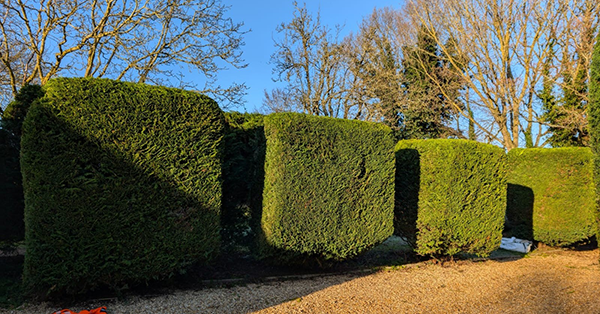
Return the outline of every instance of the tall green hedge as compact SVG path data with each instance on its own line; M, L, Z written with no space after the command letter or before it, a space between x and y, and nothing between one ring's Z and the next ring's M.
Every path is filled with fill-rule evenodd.
M24 124L21 163L24 181L27 253L24 268L24 283L30 292L79 293L100 285L119 287L125 283L140 282L169 275L193 263L210 260L218 253L221 198L221 159L220 148L224 126L223 114L216 103L206 96L180 90L101 79L61 79L50 80L44 87L46 96L31 107Z
M506 202L506 156L502 149L492 145L464 140L435 139L437 140L413 140L399 141L396 146L396 200L394 225L396 234L405 238L414 246L416 252L422 255L452 255L462 252L486 256L498 247L501 241Z
M513 149L508 154L509 165L507 215L507 226L511 228L514 236L531 239L551 245L569 245L595 235L597 229L596 222L595 188L593 181L593 154L589 148L570 147L547 149L542 148L520 149ZM532 193L522 193L521 190L530 190Z
M262 226L264 240L262 248L262 255L273 255L282 260L292 257L299 261L304 257L319 260L343 260L354 256L386 239L393 231L394 160L393 149L394 142L391 129L381 124L311 116L293 113L279 113L265 117L265 133L267 140Z
M223 142L223 200L221 216L221 234L225 250L241 250L254 248L257 231L260 227L260 220L262 209L262 198L264 182L264 164L266 145L264 131L263 114L244 114L236 112L225 112L226 127Z
M592 60L590 68L589 93L589 102L587 110L587 114L589 125L588 127L590 135L590 146L594 155L594 178L596 190L596 198L597 208L600 208L600 124L600 32L595 40L594 50L592 56ZM597 225L598 230L597 239L600 239L600 225ZM597 218L597 222L600 223L600 210Z
M22 240L24 237L24 232L23 211L24 207L20 168L19 165L19 157L18 138L11 133L4 129L0 128L0 226L0 242L10 242Z
M19 91L14 100L9 103L4 112L0 121L0 216L0 242L11 242L24 240L24 205L22 181L19 158L20 152L20 141L22 125L27 112L31 104L37 99L43 96L42 88L38 85L24 85Z

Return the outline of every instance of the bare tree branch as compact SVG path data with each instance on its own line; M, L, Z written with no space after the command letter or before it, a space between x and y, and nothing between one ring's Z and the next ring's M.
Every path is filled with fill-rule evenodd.
M32 83L45 84L50 78L60 75L92 77L105 77L131 81L157 83L172 86L191 86L220 100L239 105L246 89L245 84L236 84L225 89L214 85L218 72L230 66L241 68L246 67L240 49L243 44L243 24L234 22L225 15L228 8L218 0L169 0L165 2L145 0L67 0L63 1L45 0L35 2L31 0L0 0L0 41L0 69L8 80L0 80L0 91L14 95L21 85ZM201 88L183 77L175 69L184 65L206 77L206 84Z

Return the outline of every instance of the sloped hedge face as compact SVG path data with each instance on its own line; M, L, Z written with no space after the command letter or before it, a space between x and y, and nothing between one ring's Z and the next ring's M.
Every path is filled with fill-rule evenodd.
M596 223L595 192L593 177L593 156L591 149L574 147L546 149L541 148L521 149L513 149L508 154L509 165L507 219L507 227L513 236L536 240L551 245L565 246L587 239L595 234L597 229Z
M264 238L262 255L275 255L279 260L291 256L301 261L300 256L317 258L323 260L342 260L352 257L384 240L392 234L394 170L393 139L391 129L381 124L310 116L292 113L280 113L265 117L265 133L267 140L265 171L265 186L263 203L262 228Z
M395 233L407 239L415 248L416 252L422 255L452 255L462 252L486 256L499 246L502 235L506 202L506 157L503 150L495 146L472 141L439 139L440 140L408 140L398 142L396 146L396 184Z
M221 203L221 158L219 149L223 134L223 115L217 104L206 96L179 90L100 79L55 79L45 86L46 97L33 105L26 118L22 143L22 166L25 193L27 254L24 267L24 283L32 291L78 293L100 285L117 286L130 282L140 282L168 275L194 262L209 260L217 254L219 243L219 214Z

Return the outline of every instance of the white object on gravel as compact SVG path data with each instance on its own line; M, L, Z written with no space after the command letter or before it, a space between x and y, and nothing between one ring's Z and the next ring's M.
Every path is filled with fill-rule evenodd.
M507 250L519 252L523 253L527 253L531 251L532 242L527 240L518 239L514 237L510 238L502 238L501 241L500 248Z

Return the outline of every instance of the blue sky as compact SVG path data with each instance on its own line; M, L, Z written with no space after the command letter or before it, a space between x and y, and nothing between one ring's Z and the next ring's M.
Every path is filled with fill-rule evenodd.
M223 4L230 6L227 16L232 18L234 22L244 22L244 30L252 30L244 36L245 46L242 47L243 56L249 67L242 69L236 69L232 67L228 70L219 73L217 84L224 86L229 86L231 82L244 83L249 87L248 93L245 97L246 103L244 108L234 108L239 111L255 112L261 105L265 89L270 90L277 86L283 86L283 83L273 83L272 66L269 62L271 54L275 52L272 38L277 36L275 29L280 23L292 21L294 9L292 0L279 1L263 0L250 1L246 0L223 0ZM356 32L363 18L371 13L375 7L380 8L386 7L400 8L403 0L376 0L372 1L358 0L308 0L306 1L298 1L299 5L306 3L307 8L314 16L320 10L322 24L326 25L332 28L337 24L345 25L342 36L350 32Z

